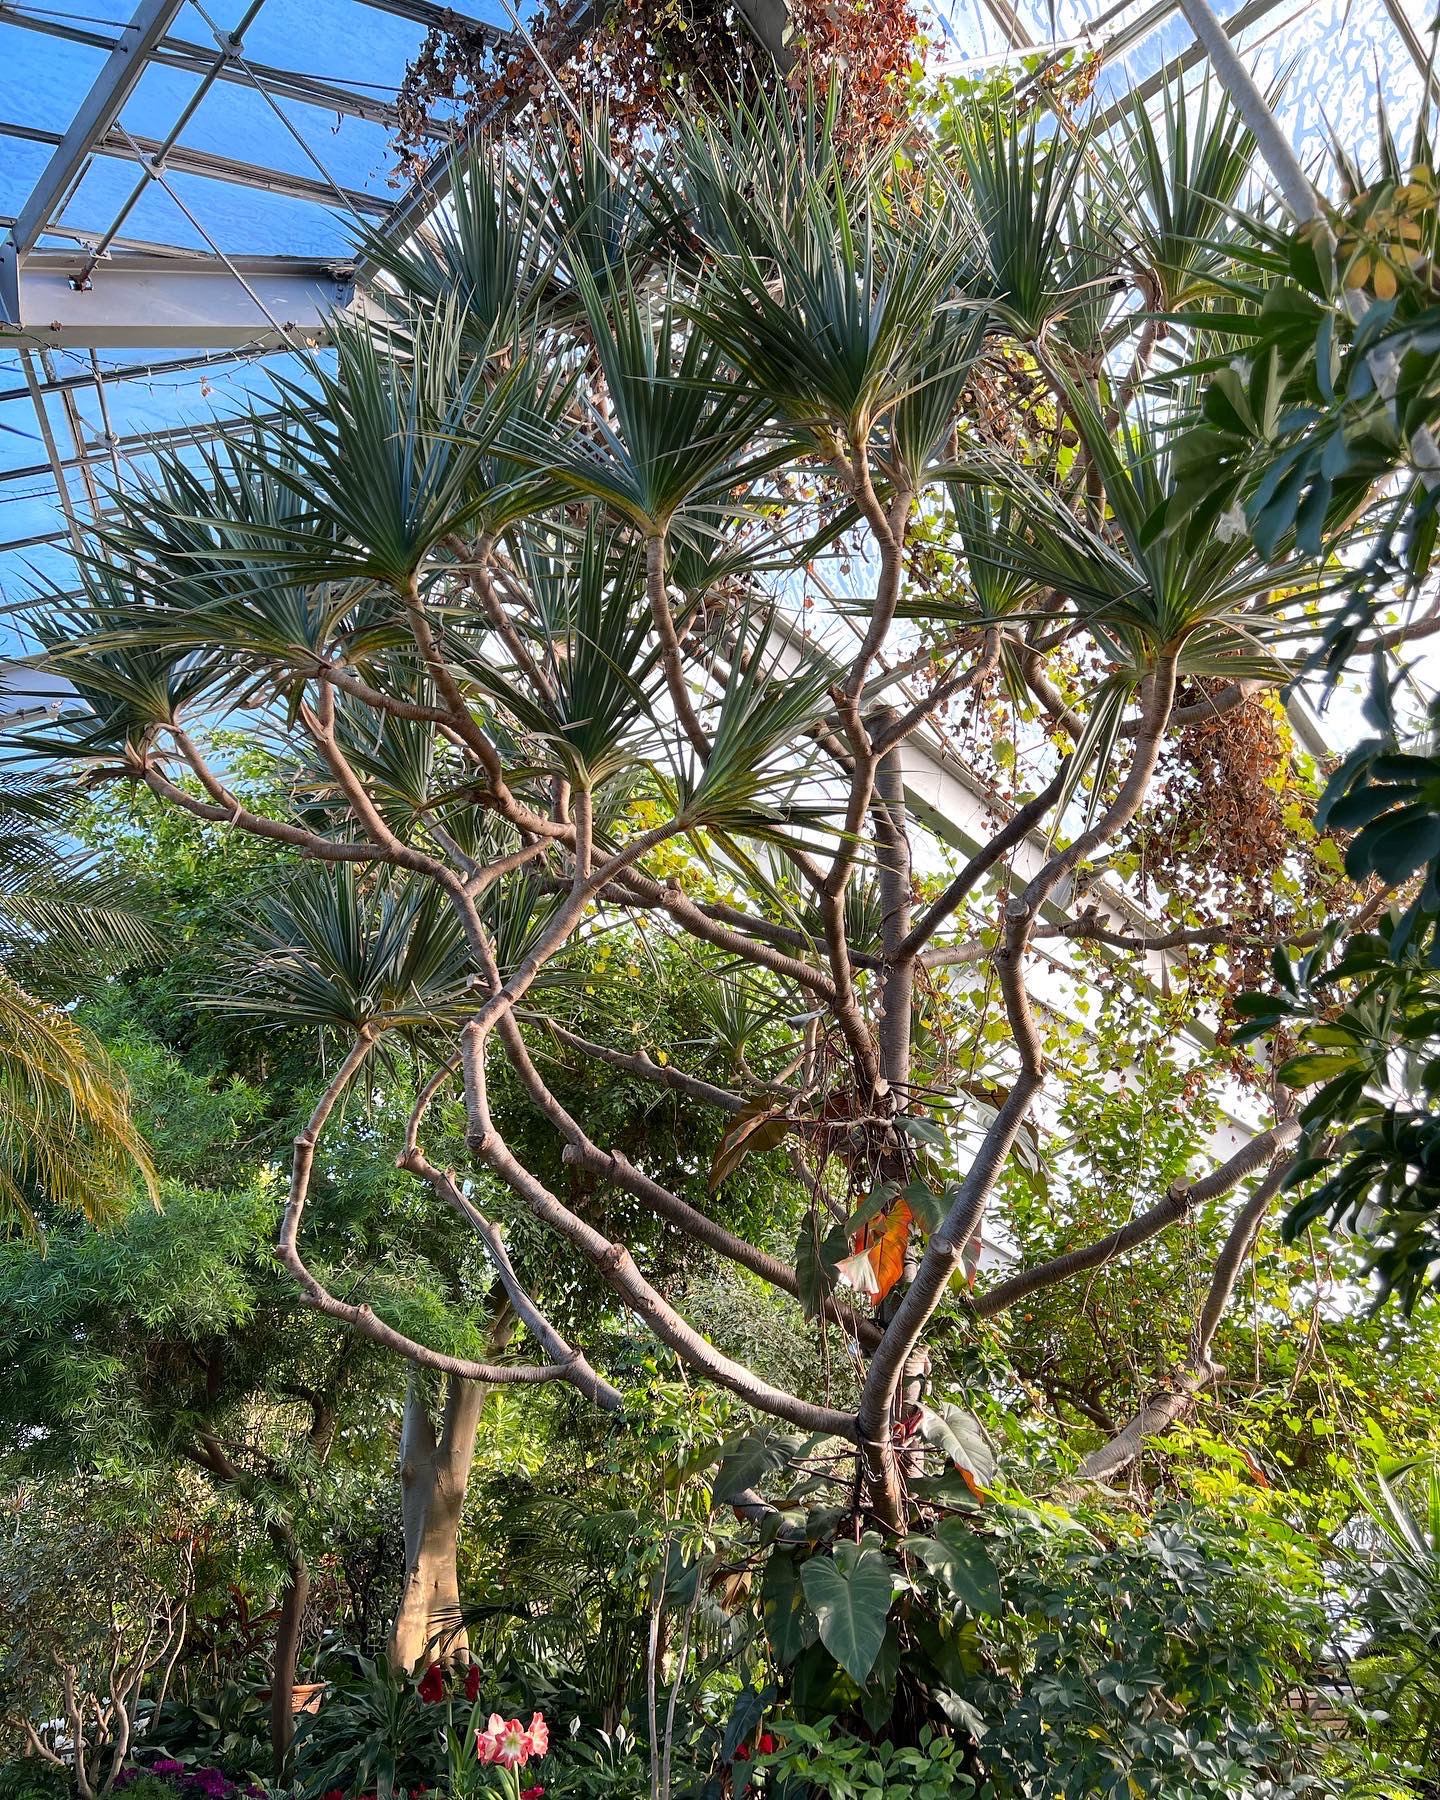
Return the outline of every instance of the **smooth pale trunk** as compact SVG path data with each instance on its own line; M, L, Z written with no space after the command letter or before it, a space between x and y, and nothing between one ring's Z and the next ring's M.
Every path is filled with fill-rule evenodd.
M406 1395L400 1446L401 1507L405 1557L404 1583L389 1650L391 1665L398 1671L412 1672L422 1660L449 1663L468 1661L468 1640L460 1624L457 1555L459 1524L474 1454L480 1415L488 1389L485 1384L447 1376L438 1432L421 1384L412 1379Z

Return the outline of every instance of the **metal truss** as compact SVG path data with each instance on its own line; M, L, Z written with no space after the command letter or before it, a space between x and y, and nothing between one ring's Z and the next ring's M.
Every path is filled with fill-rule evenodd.
M0 0L0 33L23 30L105 55L105 61L69 126L62 132L0 122L0 136L46 146L50 158L0 244L0 359L9 350L17 382L2 399L29 401L65 518L63 531L27 536L30 545L71 536L78 503L93 517L100 503L91 465L118 474L116 435L84 423L107 412L107 384L140 374L138 368L104 375L96 352L134 353L163 345L183 353L167 366L177 374L213 356L246 357L314 343L335 311L350 305L367 272L362 262L235 254L206 218L207 183L221 183L356 217L400 236L415 229L446 197L446 158L436 155L426 173L394 199L337 183L318 150L332 119L355 119L393 130L399 119L391 97L312 72L251 60L243 37L265 0L249 0L236 28L219 27L201 0L192 7L214 34L210 44L174 33L183 0L141 0L124 28L56 11L41 0ZM306 173L200 149L186 141L185 130L212 85L247 87L259 97L305 158ZM1178 14L1178 0L1102 4L1078 33L1104 66L1126 56ZM151 65L194 76L195 89L163 138L139 135L125 125L126 103ZM95 157L131 164L135 178L127 199L107 220L75 217L75 196ZM190 244L158 244L125 234L126 221L141 195L162 188L190 226ZM358 0L358 4L429 28L464 24L504 44L513 34L467 20L433 0ZM750 29L777 57L784 57L784 0L736 0ZM1017 54L1038 50L1017 0L977 0ZM1245 0L1225 22L1231 36L1249 31L1297 0ZM1399 0L1385 0L1404 53L1426 72L1426 50ZM89 368L60 376L47 360L51 352L90 352ZM571 42L592 28L599 0L579 0L571 19ZM37 470L0 470L0 507ZM1183 68L1202 60L1193 42L1177 59ZM1146 99L1163 78L1155 74L1136 89ZM0 548L19 544L0 522ZM1114 123L1113 107L1097 124Z

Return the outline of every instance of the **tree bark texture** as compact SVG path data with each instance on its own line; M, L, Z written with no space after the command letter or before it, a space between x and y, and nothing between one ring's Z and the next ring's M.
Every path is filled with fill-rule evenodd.
M486 1384L448 1375L437 1429L421 1380L412 1376L405 1400L400 1449L401 1506L405 1556L404 1583L389 1650L392 1668L409 1673L423 1660L452 1663L468 1661L468 1640L461 1626L457 1563L458 1533L483 1404L489 1390Z
M270 1538L285 1559L285 1573L273 1656L270 1703L270 1733L274 1779L278 1783L284 1780L293 1736L294 1720L294 1694L304 1618L310 1587L309 1567L288 1524L271 1524Z

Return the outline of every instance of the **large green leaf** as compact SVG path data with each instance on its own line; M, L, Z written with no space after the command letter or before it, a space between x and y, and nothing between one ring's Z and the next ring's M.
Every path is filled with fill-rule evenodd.
M933 1535L912 1538L907 1545L971 1612L983 1616L998 1616L1002 1606L999 1574L985 1546L963 1519L947 1519L938 1526Z
M805 1595L817 1618L821 1643L854 1680L865 1682L883 1646L887 1617L893 1592L892 1564L873 1538L868 1538L859 1545L837 1542L831 1557L814 1557L802 1567L801 1578Z
M806 1600L801 1578L802 1568L794 1554L776 1550L767 1562L760 1590L760 1598L765 1627L771 1646L780 1665L787 1666L806 1648L817 1640L817 1621Z
M996 1469L995 1457L983 1428L971 1412L953 1403L938 1401L935 1406L922 1408L921 1431L926 1441L942 1451L957 1469L967 1472L983 1485L993 1481Z

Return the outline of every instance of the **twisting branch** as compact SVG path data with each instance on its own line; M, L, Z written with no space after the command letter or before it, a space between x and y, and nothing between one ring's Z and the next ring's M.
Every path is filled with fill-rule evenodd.
M179 748L213 800L205 803L170 779L153 761L134 755L127 765L127 774L145 784L157 797L208 823L225 824L283 844L318 860L341 862L370 862L387 859L382 846L369 842L339 842L279 820L274 820L249 810L217 778L186 733L176 727L173 734Z
M1105 1237L1007 1277L974 1299L973 1310L982 1319L996 1316L1029 1295L1105 1265L1193 1213L1195 1209L1225 1195L1278 1152L1292 1145L1300 1134L1297 1120L1284 1120L1249 1140L1219 1168L1192 1184L1176 1179L1159 1202Z
M459 1187L451 1171L441 1171L429 1162L419 1144L419 1128L440 1090L455 1075L460 1059L458 1051L441 1063L420 1090L407 1121L404 1143L396 1165L423 1178L439 1198L471 1226L485 1245L513 1314L528 1328L554 1364L566 1368L568 1381L603 1411L616 1412L623 1409L623 1397L613 1385L599 1376L582 1353L563 1337L519 1280L500 1231Z
M1287 1152L1278 1157L1235 1219L1220 1252L1204 1302L1193 1328L1189 1356L1167 1385L1155 1392L1119 1432L1083 1460L1078 1474L1087 1479L1106 1482L1139 1458L1146 1441L1161 1435L1189 1414L1196 1400L1221 1372L1209 1356L1212 1341L1272 1202L1280 1188L1293 1156Z
M961 693L983 686L998 665L1002 640L998 628L992 626L985 629L979 653L969 666L954 671L903 714L896 714L874 737L874 748L883 752L902 742L921 726L932 720L945 705Z
M610 1413L623 1409L623 1397L617 1388L599 1376L581 1352L569 1344L542 1312L518 1278L498 1229L459 1188L450 1172L437 1169L418 1148L407 1145L396 1164L424 1180L444 1203L469 1224L484 1243L513 1313L531 1332L554 1365L567 1371L565 1378L596 1406Z
M465 577L467 586L480 599L485 615L522 673L537 693L553 706L557 704L557 692L549 675L532 656L523 638L506 612L496 591L491 562L494 550L494 537L488 534L479 539L471 553L459 539L449 540L449 547Z
M710 761L711 745L695 711L686 682L683 656L666 588L666 549L664 535L656 534L648 537L646 543L646 589L652 621L660 648L660 659L672 705L687 739L703 766Z
M835 988L832 976L795 956L784 954L777 946L783 929L724 906L695 902L685 895L677 879L662 883L633 868L619 873L615 885L625 904L663 911L694 937L792 981L828 1003L834 999ZM800 947L805 944L802 933L784 933Z
M714 1380L757 1409L806 1429L852 1438L854 1417L837 1409L815 1405L763 1381L750 1370L715 1349L669 1305L640 1272L626 1245L612 1240L573 1212L516 1158L496 1126L490 1112L485 1067L485 1028L473 1020L461 1034L469 1121L468 1146L506 1182L540 1222L551 1227L584 1256L618 1296L647 1324L656 1337L690 1366ZM504 1045L509 1060L519 1068L528 1060L518 1026L507 1008L496 1012L491 1024Z
M900 1523L898 1473L891 1435L891 1418L902 1374L982 1218L984 1208L1044 1077L1041 1047L1024 978L1024 961L1030 928L1041 905L1062 878L1128 823L1140 806L1154 770L1175 690L1175 656L1162 656L1148 683L1134 757L1115 798L1095 825L1049 861L1007 908L1005 942L997 957L999 983L1019 1061L1017 1078L983 1137L977 1153L939 1229L931 1237L915 1275L892 1318L868 1371L856 1416L876 1515L889 1526Z
M566 1141L565 1161L606 1179L641 1200L659 1216L688 1236L795 1298L800 1298L800 1284L794 1268L735 1234L633 1165L622 1153L599 1147L543 1080L518 1033L513 1040L501 1035L507 1056L534 1103ZM878 1342L878 1327L832 1296L822 1306L823 1315L863 1342Z
M1032 832L1055 804L1063 788L1066 771L1064 763L1042 791L1019 808L998 832L972 857L941 894L923 913L897 950L897 960L915 958L937 930L945 924L988 872Z
M298 1243L316 1147L333 1110L373 1050L378 1034L363 1027L337 1072L319 1098L302 1132L295 1138L290 1185L277 1251L278 1258L299 1283L306 1302L323 1314L346 1323L380 1345L419 1364L448 1375L500 1384L527 1384L572 1378L569 1364L527 1365L496 1365L437 1352L387 1325L370 1307L341 1301L323 1285L304 1261Z
M585 1038L550 1019L522 1015L522 1022L543 1027L559 1042L583 1055L705 1104L730 1113L741 1112L747 1103L741 1095L683 1071L669 1063L659 1064L644 1051L627 1053Z

